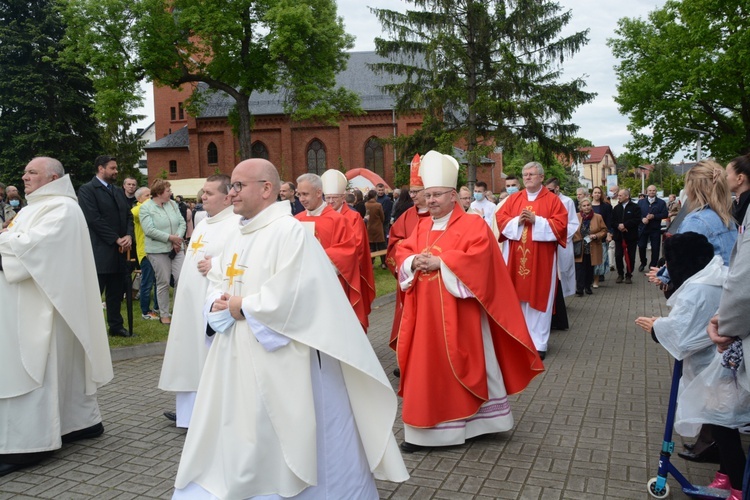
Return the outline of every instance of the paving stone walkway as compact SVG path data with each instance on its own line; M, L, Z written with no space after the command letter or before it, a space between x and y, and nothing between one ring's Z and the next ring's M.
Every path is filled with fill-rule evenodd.
M633 285L615 284L613 272L593 296L567 298L571 330L552 333L544 374L536 378L525 392L510 399L516 427L506 433L482 437L460 447L404 455L412 479L402 484L378 482L381 499L604 499L647 499L646 483L656 472L673 365L667 353L632 323L636 316L666 314L664 297L642 277L636 276ZM38 466L0 478L0 500L30 498L76 499L81 498L113 499L170 498L185 434L162 416L163 411L173 408L173 396L156 389L162 358L158 354L115 362L115 379L100 391L99 396L106 431L101 438L68 445ZM380 298L372 314L369 338L389 377L396 365L394 355L387 345L393 313L392 297ZM678 467L695 484L708 484L716 468L709 464L689 464L675 457ZM399 416L394 428L399 443L404 435ZM685 498L674 480L670 479L674 498ZM116 358L128 357L120 351ZM159 352L158 348L140 352ZM681 448L680 437L675 448Z

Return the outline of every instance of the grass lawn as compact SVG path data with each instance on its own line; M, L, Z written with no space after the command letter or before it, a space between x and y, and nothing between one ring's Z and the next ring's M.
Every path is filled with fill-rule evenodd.
M133 328L134 336L129 338L121 337L109 337L109 343L110 347L120 347L137 345L158 342L166 342L170 326L161 324L159 320L146 320L142 319L138 300L133 300L133 319L134 323ZM378 258L374 270L376 289L376 293L378 297L396 291L396 281L389 271L380 269ZM127 302L123 300L121 308L121 312L126 325L127 325ZM170 299L174 291L170 289Z

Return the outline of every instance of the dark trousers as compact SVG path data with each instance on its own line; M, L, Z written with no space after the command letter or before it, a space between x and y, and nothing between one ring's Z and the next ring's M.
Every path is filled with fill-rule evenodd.
M156 284L155 277L155 273L148 258L144 258L141 263L140 301L140 304L142 315L146 315L150 310L159 311L158 301L155 288ZM150 299L153 293L153 309L150 309Z
M623 276L624 273L627 276L632 276L633 269L635 262L635 256L637 245L637 241L619 240L621 241L615 241L615 259L617 272L619 276ZM627 254L629 261L626 270L624 265L623 256L624 258L623 244L627 244Z
M107 311L107 322L110 331L123 328L124 322L120 311L122 299L125 292L125 277L124 273L110 273L106 274L97 274L100 292L105 292L105 300Z
M576 278L576 289L578 292L582 292L584 288L590 288L593 282L593 268L591 264L591 254L582 254L582 262L575 262Z
M720 471L729 477L733 489L742 490L743 476L746 464L746 460L740 437L740 432L736 429L732 429L716 425L711 425L711 432L719 449L720 463Z
M569 327L569 322L564 298L561 283L558 277L556 280L556 292L553 307L553 314L551 318L551 329L560 330L567 330Z
M377 243L370 242L370 249L371 253L378 251L385 250L387 249L387 245L386 242L375 242ZM385 265L385 255L381 255L380 258L381 262L381 266ZM374 259L372 259L373 263L374 265Z
M647 247L650 240L651 246L651 258L648 267L656 267L660 255L661 235L661 231L657 229L647 231L645 230L639 235L638 245L640 261L641 265L646 265L647 261L646 257Z

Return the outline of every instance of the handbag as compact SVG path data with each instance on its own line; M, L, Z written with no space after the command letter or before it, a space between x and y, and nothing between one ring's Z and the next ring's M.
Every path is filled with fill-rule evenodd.
M574 255L575 257L579 257L582 255L583 251L583 240L579 240L574 242L573 243L573 249Z

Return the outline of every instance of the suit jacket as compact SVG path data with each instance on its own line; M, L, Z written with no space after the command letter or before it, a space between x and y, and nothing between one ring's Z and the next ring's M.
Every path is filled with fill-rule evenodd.
M661 231L661 220L669 217L669 212L666 203L656 196L654 203L649 204L648 197L638 201L638 206L640 210L641 219L650 214L654 214L654 218L645 225L641 222L642 230L640 231Z
M638 228L641 223L641 216L640 207L631 201L629 201L625 204L619 204L613 209L612 220L613 239L620 242L623 238L627 241L636 241L639 237ZM622 232L618 229L620 222L624 225L627 232Z
M116 241L121 237L127 235L134 236L133 220L128 201L122 188L113 185L112 193L105 187L98 178L94 177L90 182L81 186L78 193L78 200L87 222L98 274L118 273L127 271L126 254L120 253Z

